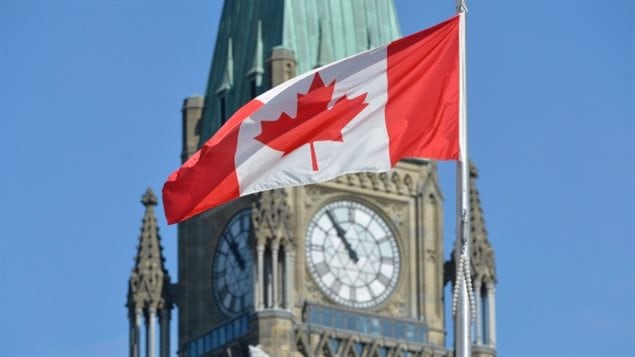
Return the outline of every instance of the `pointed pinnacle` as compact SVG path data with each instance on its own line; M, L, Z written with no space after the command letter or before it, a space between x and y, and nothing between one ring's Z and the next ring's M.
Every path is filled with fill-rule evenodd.
M233 51L232 38L230 37L228 38L227 51L227 63L226 74L228 83L230 87L233 85Z
M216 94L219 94L232 88L233 84L233 70L234 66L233 59L233 51L232 38L229 36L227 44L227 57L226 62L225 69L222 82L218 89L216 90Z
M247 74L248 77L253 76L257 83L257 87L261 85L262 78L262 74L264 74L264 70L262 61L263 57L263 50L262 29L261 20L258 20L257 25L256 48L255 50L251 68Z
M145 193L142 197L141 202L145 207L152 206L156 206L158 202L157 198L154 193L152 189L148 187Z
M478 178L479 176L478 170L475 164L470 160L469 165L470 177L474 178Z

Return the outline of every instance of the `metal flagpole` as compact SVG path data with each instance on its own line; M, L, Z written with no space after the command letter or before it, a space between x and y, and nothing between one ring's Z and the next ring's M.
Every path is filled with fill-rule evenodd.
M453 311L455 319L455 357L471 357L471 341L470 334L474 311L474 301L471 283L470 263L471 239L470 217L471 213L469 193L469 171L467 113L466 72L465 19L467 10L465 0L457 0L457 12L460 16L459 37L459 82L459 91L460 95L459 108L459 142L460 156L457 165L457 244L455 252L456 268L456 278L453 297Z

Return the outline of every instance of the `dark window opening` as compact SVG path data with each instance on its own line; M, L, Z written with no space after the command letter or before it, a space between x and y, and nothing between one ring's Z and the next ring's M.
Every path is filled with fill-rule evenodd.
M225 96L224 95L219 98L220 111L221 125L225 123L227 120L227 101Z
M257 87L256 82L255 80L251 80L250 83L250 94L252 99L256 97L257 95Z

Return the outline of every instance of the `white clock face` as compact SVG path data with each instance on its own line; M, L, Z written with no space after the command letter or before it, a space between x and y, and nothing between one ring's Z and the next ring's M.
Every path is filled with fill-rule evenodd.
M312 218L307 230L306 254L309 270L323 292L337 303L356 308L365 308L374 306L383 302L395 288L398 280L400 268L400 257L396 241L392 232L385 221L371 208L355 201L341 200L325 205Z
M236 214L225 227L218 241L214 255L212 274L212 285L215 298L219 306L224 313L231 316L247 310L252 304L252 281L253 255L248 245L251 223L251 212L248 208Z

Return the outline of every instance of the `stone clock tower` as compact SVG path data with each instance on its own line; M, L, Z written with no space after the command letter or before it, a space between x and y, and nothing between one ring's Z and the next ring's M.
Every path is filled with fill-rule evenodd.
M446 347L446 320L444 304L444 278L451 275L444 267L443 200L438 181L436 165L432 160L402 160L390 172L348 174L326 183L268 191L241 198L203 213L178 225L178 283L167 286L169 301L178 307L178 356L247 356L251 355L288 356L452 356L452 351ZM183 149L181 158L184 162L246 101L299 73L364 50L385 44L400 37L393 1L227 0L223 10L206 95L187 98L183 106ZM493 356L496 348L484 348L482 356ZM495 282L494 278L485 277L482 281Z

